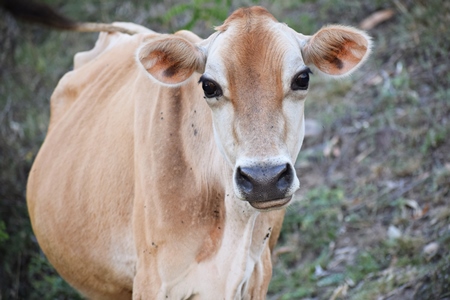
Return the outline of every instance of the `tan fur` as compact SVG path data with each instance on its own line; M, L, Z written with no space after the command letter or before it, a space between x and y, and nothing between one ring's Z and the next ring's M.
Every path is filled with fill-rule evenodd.
M101 34L95 48L91 51L77 55L74 69L61 79L51 99L51 118L47 136L30 172L27 193L28 206L34 232L44 253L62 276L89 299L265 299L272 272L271 252L280 233L284 209L260 212L236 196L233 186L233 167L216 144L214 107L231 107L233 113L228 120L232 125L233 146L240 154L261 159L278 155L278 149L289 142L295 150L288 154L295 159L302 140L301 121L294 122L290 108L294 107L303 119L302 100L307 92L297 94L289 90L290 80L298 70L290 70L286 62L302 63L297 35L283 27L274 30L275 19L263 8L238 9L210 39L203 41L192 33L184 31L171 35L163 35L128 25L141 33L131 36L120 34ZM322 32L307 41L305 58L325 72L343 72L360 63L369 42L364 43L357 33L340 28ZM214 70L224 66L221 75L228 87L223 98L206 100L198 80L212 56L212 45L220 38L222 43L214 55L219 55L222 63L214 66ZM323 56L330 52L332 56L343 60L344 71L333 70L333 61ZM327 37L332 48L325 46Z
M232 22L237 20L239 23L244 24L244 28L246 23L251 27L250 23L256 19L254 18L262 19L269 18L274 21L276 20L265 8L261 7L252 7L248 8L242 8L237 10L227 18L227 20L220 26L215 27L216 31L223 32L227 30Z
M321 71L327 74L334 75L340 75L347 74L365 61L370 54L371 42L370 38L363 32L350 27L334 25L323 28L313 35L304 48L303 53L306 63L313 64Z
M284 95L282 88L281 68L285 52L284 49L285 45L274 35L268 27L268 22L275 19L263 8L255 10L244 9L235 13L225 22L225 26L233 26L233 30L245 33L234 37L233 41L221 50L227 71L227 78L230 89L230 100L233 104L236 117L236 123L240 125L235 127L236 140L241 143L245 140L255 136L254 132L264 132L264 136L260 136L252 142L252 147L248 151L261 156L273 154L275 144L279 138L284 138L284 124L277 122L277 113L281 113L282 102ZM274 144L267 144L266 140L272 140Z
M140 50L139 59L145 69L157 79L164 83L171 84L181 82L189 78L195 70L201 74L203 71L206 58L198 51L196 51L193 45L185 39L171 36L170 38L161 37L151 43L148 43ZM192 53L198 53L198 55L192 55Z

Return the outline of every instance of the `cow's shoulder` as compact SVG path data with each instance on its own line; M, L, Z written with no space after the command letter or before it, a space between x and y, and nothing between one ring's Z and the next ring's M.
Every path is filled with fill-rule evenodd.
M130 72L134 72L136 63L135 54L144 39L147 40L160 35L142 26L131 23L114 23L114 25L122 27L138 32L136 35L130 35L116 32L112 33L104 32L100 33L93 49L75 54L73 70L66 73L60 80L51 97L51 115L49 127L49 131L70 109L77 100L87 91L100 90L108 83L113 83L113 77L117 80L121 78L127 78Z

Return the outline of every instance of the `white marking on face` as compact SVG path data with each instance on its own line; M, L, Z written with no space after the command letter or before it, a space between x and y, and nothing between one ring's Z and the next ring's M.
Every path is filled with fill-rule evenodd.
M279 60L270 62L268 67L275 73L265 72L258 75L260 71L266 69L265 62L250 62L233 60L230 67L230 57L239 57L239 53L233 53L237 49L224 46L233 42L234 36L238 33L233 31L233 27L218 35L213 43L208 46L207 52L208 58L205 70L204 77L214 81L220 86L222 93L221 97L205 99L212 110L214 127L214 136L219 149L226 159L234 169L234 174L244 168L281 166L286 164L294 174L292 181L284 196L289 197L299 188L299 182L295 174L294 164L304 138L304 100L308 90L292 90L292 79L301 72L308 70L303 61L298 39L287 26L273 22L266 28L276 41ZM246 195L234 183L235 193L238 198L245 199ZM239 84L230 86L229 78ZM245 69L257 71L247 74ZM230 73L230 69L235 71L237 67L237 73ZM254 69L250 66L261 63ZM243 76L242 80L235 76ZM249 91L241 91L248 87ZM242 85L243 80L248 85ZM255 89L255 93L250 92ZM241 90L236 91L237 87Z

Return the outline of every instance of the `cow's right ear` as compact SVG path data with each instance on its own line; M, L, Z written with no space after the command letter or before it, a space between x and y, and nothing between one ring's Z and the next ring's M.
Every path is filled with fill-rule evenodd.
M171 85L178 84L186 80L196 71L200 73L204 72L206 61L206 56L197 46L181 37L170 36L157 39L151 39L139 49L138 55L138 59L145 69L157 80L163 83Z

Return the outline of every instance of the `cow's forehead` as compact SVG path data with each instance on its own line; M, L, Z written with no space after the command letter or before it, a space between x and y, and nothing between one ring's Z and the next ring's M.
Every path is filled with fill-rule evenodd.
M221 26L217 27L218 35L210 46L206 71L221 77L225 76L226 84L235 86L235 80L241 82L247 80L256 83L262 79L270 79L274 85L276 80L285 80L281 77L286 68L294 70L304 68L299 42L299 35L285 24L280 23L265 9L258 7L254 8L241 9L230 16Z
M305 68L301 55L300 45L294 31L287 26L278 22L272 15L262 8L240 10L228 18L223 25L217 28L218 34L209 52L206 73L219 83L233 102L237 100L241 104L261 101L265 99L271 99L273 104L279 106L283 96L283 91L288 90L292 78L297 72ZM266 105L271 104L264 101Z
M258 7L242 8L237 10L232 14L225 20L223 25L216 27L216 30L223 32L227 30L232 25L238 24L242 29L242 27L251 28L255 21L264 19L268 20L277 21L270 12L268 12L265 8L256 6Z

